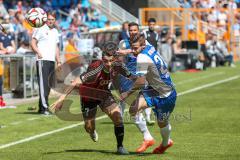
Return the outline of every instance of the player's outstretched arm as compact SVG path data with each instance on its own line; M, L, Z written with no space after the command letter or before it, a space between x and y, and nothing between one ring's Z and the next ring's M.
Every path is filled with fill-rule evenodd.
M72 91L75 87L80 86L81 83L82 85L82 82L80 78L81 77L78 77L72 81L70 86L69 86L65 89L63 94L51 105L50 104L49 110L54 113L58 110L60 110L62 107L64 101L67 97Z
M131 49L118 49L120 50L116 51L117 54L122 55L127 55L133 52L132 51Z
M142 76L132 75L127 78L132 79L130 80L134 81L134 84L131 90L125 92L121 95L122 97L122 99L124 99L129 95L138 90L138 91L142 89L145 85L145 80L146 80L145 76Z

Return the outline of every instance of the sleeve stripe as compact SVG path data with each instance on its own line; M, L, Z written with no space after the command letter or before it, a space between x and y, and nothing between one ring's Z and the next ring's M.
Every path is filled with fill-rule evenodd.
M89 72L82 77L83 82L84 81L91 76L95 75L96 74L102 70L103 66L104 65L100 65L100 66L93 70Z

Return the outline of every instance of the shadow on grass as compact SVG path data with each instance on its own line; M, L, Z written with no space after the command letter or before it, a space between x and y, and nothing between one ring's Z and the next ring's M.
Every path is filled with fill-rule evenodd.
M47 152L43 154L45 155L56 154L65 153L63 152L72 153L79 153L77 152L86 153L97 153L108 154L115 155L119 155L119 154L113 151L108 150L104 150L88 149L70 149L72 150L68 150L56 152ZM133 155L140 156L144 156L153 155L150 153L144 153L140 154L135 152L129 152L129 155L124 155L126 156Z
M29 111L27 112L16 112L16 114L25 114L38 115L42 115L40 114L36 111Z
M77 149L75 150L65 150L65 152L76 152L91 153L93 152L98 153L111 154L115 155L119 155L119 154L113 151L106 150L102 150L90 149ZM135 152L129 152L129 155L139 155L140 156L145 155L149 155L152 153L145 153L139 154Z
M113 125L113 122L109 121L111 122L100 122L100 124L109 125ZM124 120L124 125L134 125L136 123L132 122L125 122Z

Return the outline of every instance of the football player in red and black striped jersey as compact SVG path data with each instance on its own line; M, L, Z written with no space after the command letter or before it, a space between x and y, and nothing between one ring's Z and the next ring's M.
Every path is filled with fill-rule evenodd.
M89 66L86 72L80 75L81 84L79 86L79 91L81 99L81 103L83 116L85 124L85 130L89 133L92 140L96 142L98 139L98 135L95 128L95 121L97 109L97 106L99 106L103 112L107 114L114 123L114 130L117 141L117 152L120 154L128 154L128 153L123 146L124 131L124 127L122 118L120 110L117 103L114 98L110 91L109 87L112 80L111 75L114 71L112 70L118 70L117 72L126 76L130 76L130 73L122 64L115 61L115 54L117 49L117 45L113 42L109 42L104 45L102 60L97 60L92 62Z

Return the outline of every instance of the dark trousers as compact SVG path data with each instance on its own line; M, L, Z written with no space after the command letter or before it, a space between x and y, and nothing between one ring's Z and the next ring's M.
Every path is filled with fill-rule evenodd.
M49 104L48 102L48 98L50 91L51 88L54 81L54 76L55 62L51 61L41 60L42 61L37 61L36 66L37 64L37 73L39 89L39 112L42 112L48 109Z
M200 48L203 53L205 59L203 63L204 63L204 68L205 68L209 66L210 66L211 62L211 57L208 53L206 47L206 45L205 44L201 44L201 48Z

